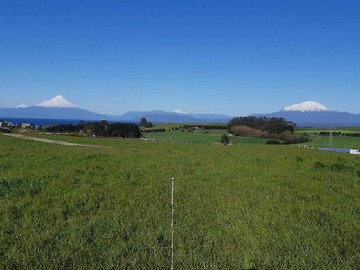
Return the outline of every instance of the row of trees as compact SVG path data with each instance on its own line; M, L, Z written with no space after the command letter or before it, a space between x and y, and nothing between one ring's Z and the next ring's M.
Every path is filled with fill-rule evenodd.
M166 132L166 129L162 128L158 128L156 129L148 129L142 130L140 131L146 133L159 132Z
M332 135L335 136L340 136L355 137L360 137L360 133L346 133L336 132L332 132ZM331 132L327 132L323 131L318 133L320 134L318 135L323 136L330 136Z
M60 133L65 133L78 132L85 129L85 128L84 124L72 125L74 124L60 124L58 125L50 126L45 129L47 131L45 132Z
M141 133L138 125L130 123L115 123L111 124L104 120L99 122L82 122L77 125L67 124L69 125L58 125L47 127L46 130L47 132L62 133L68 133L81 132L97 136L110 137L135 138L141 138Z
M183 128L185 129L196 128L194 127L199 128L206 130L225 129L227 129L227 126L225 125L210 125L212 124L204 125L192 125L187 124L183 125Z
M110 124L106 121L100 121L102 122L93 123L92 130L94 134L94 135L98 136L111 137L134 138L139 138L141 137L141 133L138 125L130 123L118 123Z
M232 127L239 126L244 126L251 127L251 128L259 130L264 131L270 134L281 134L286 130L291 131L289 132L293 133L296 126L296 124L292 122L288 121L283 118L271 117L273 118L263 117L259 117L251 116L249 117L236 117L229 121L227 126L230 132Z

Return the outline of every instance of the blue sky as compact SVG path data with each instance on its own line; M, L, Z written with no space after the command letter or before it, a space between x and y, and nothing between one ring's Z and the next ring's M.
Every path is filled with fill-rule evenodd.
M335 110L360 113L360 1L305 1L247 1L243 0L233 1L185 1L97 1L83 0L71 1L1 0L0 7L0 107L15 107L24 102L28 105L36 104L60 94L78 106L97 112L122 114L131 110L149 110L158 109L170 111L177 109L187 112L222 113L234 116L277 111L283 107L308 100L315 100Z

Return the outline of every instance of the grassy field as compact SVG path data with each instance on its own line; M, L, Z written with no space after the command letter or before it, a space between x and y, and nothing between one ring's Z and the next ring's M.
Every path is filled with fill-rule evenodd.
M73 142L111 146L100 149L54 145L0 136L0 269L170 269L170 185L171 177L176 177L175 206L175 269L355 269L360 267L359 243L360 239L360 160L357 156L304 149L296 147L241 144L228 146L119 139L81 138L57 136L52 137Z
M300 128L296 129L296 134L308 133L311 134L322 132L327 132L334 131L332 132L350 133L359 133L360 131L360 127L339 127L335 128Z
M203 133L175 131L145 133L142 135L146 138L151 138L159 140L164 140L181 142L194 143L209 143L207 144L219 143L222 135L230 135L226 130L208 130L207 133ZM231 144L256 144L260 143L261 144L265 144L268 139L261 138L241 137L230 136L229 139Z
M333 145L334 147L345 148L355 148L360 149L360 138L358 137L351 137L337 136L333 136ZM329 137L327 136L315 136L317 137L313 137L313 141L308 143L307 144L307 145L317 147L327 147L329 144Z
M226 129L201 130L194 132L189 132L186 130L182 131L180 130L170 131L171 128L176 127L178 128L182 126L181 124L163 124L154 126L155 129L164 128L166 132L151 132L149 133L143 132L143 137L149 140L180 142L195 144L214 144L219 143L222 135L226 134L229 138L231 144L265 144L270 139L264 138L243 137L231 136ZM328 147L329 136L319 136L318 134L323 131L330 133L331 129L307 128L296 129L295 135L299 137L304 133L308 133L312 141L306 144L313 147ZM333 136L333 143L335 147L344 148L360 148L360 137ZM76 138L73 139L71 136L53 135L47 135L29 130L24 133L33 136L48 138L52 138L58 140L67 140L72 142L76 142ZM344 127L332 130L335 132L350 133L359 133L360 127ZM103 145L107 143L107 139L97 142ZM88 139L84 138L83 141L89 140L94 142L93 138ZM225 124L216 124L220 126Z
M155 128L165 128L167 132L161 132L143 133L143 136L149 139L154 139L162 141L173 141L191 143L204 143L208 144L219 143L220 139L223 134L228 135L231 144L265 144L270 139L260 138L245 137L229 136L228 130L207 130L194 132L190 132L178 130L174 131L167 131L173 127L180 127L181 125L177 126L172 124L163 124L165 125L155 126ZM324 147L328 146L329 136L319 136L318 134L323 131L330 133L331 129L307 128L296 129L295 135L300 136L304 133L309 134L312 141L306 144L315 147ZM348 148L360 148L360 137L333 136L333 143L335 147ZM360 127L343 127L341 128L333 129L334 132L349 133L356 133L360 132Z
M318 134L321 132L327 132L334 131L332 132L351 133L360 133L360 127L343 127L334 129L328 128L307 128L297 129L295 133L298 136L304 133L309 134L312 140L311 142L307 143L307 145L315 147L327 147L329 144L329 136L319 136ZM341 148L360 148L360 137L355 137L339 136L333 135L333 146Z

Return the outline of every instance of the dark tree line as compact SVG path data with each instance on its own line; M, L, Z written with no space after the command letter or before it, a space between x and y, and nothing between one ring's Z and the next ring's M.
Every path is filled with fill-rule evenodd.
M187 124L183 125L183 127L184 129L195 128L195 127L205 129L203 130L208 130L223 129L227 129L227 126L223 125L188 125Z
M296 126L296 124L292 122L288 121L287 121L283 118L278 118L274 117L270 118L266 117L260 117L250 116L248 117L236 117L229 121L227 125L228 129L235 126L247 126L256 129L268 132L270 134L280 134L284 132L285 130L289 130L292 134L293 133Z
M298 138L294 138L290 140L286 140L282 142L283 141L275 140L269 140L265 143L268 144L273 145L273 144L277 145L281 145L296 144L304 143L309 142L309 139L305 137L300 137Z
M84 125L80 124L79 125L67 124L60 124L58 125L50 126L45 129L47 132L58 133L66 133L75 132L79 132L79 131L84 129Z
M142 130L140 131L146 133L157 132L166 132L166 129L162 128L157 128L159 129L148 129Z
M336 132L332 132L332 135L335 136L340 136L355 137L360 137L360 133L346 133ZM331 132L327 132L323 131L318 133L320 134L318 135L323 136L330 136Z
M331 132L319 132L319 135L322 136L329 136L331 133ZM341 132L332 132L332 134L334 136L341 136Z
M101 121L99 122L82 122L77 125L67 124L69 125L58 125L47 127L46 130L47 132L64 133L80 132L81 131L92 134L96 136L109 137L136 138L141 138L141 133L138 125L130 123L116 123L112 124L105 121Z
M354 137L360 137L360 133L343 133L343 136Z

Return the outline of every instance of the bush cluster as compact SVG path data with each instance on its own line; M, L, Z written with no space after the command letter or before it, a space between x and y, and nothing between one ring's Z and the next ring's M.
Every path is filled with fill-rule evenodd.
M334 136L339 136L354 137L360 137L360 133L346 133L336 132L332 132L333 137ZM330 136L330 134L331 132L327 132L323 131L318 133L320 134L318 135L323 136Z
M349 163L344 162L340 160L341 161L328 165L327 165L319 161L316 161L314 164L314 168L319 170L320 169L327 169L333 172L346 172L355 173L360 179L360 170L358 170L356 165Z
M236 136L251 137L267 137L268 135L269 134L265 131L264 131L257 129L252 128L248 126L234 126L230 128L230 132L234 135Z
M283 118L271 117L272 118L264 117L260 117L250 116L248 117L236 117L229 121L227 126L229 130L230 128L236 126L247 126L252 128L258 130L264 131L271 134L280 134L287 130L291 131L292 134L296 126L296 124L292 122L288 121Z
M146 133L155 132L166 132L166 129L162 128L157 128L159 129L144 129L140 131Z
M220 130L225 129L227 129L227 126L223 125L186 125L188 124L184 125L183 126L184 129L195 128L195 127L200 128L206 130L211 130L222 129Z

